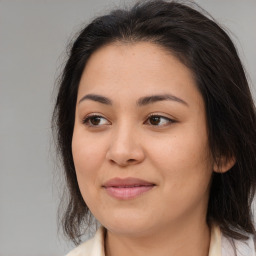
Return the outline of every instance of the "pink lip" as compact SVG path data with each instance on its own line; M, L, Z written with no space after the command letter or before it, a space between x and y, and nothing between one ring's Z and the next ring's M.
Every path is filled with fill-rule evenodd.
M150 190L156 185L154 184L141 179L133 178L129 177L124 179L119 178L115 178L108 181L103 185L109 195L115 198L124 200L131 199L132 199Z

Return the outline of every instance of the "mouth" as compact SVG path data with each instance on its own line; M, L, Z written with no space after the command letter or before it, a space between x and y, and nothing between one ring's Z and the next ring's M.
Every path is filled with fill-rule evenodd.
M157 185L156 184L143 180L135 178L127 178L123 179L119 178L115 178L110 180L103 185L103 187L110 196L115 198L117 199L124 200L133 199L147 192Z

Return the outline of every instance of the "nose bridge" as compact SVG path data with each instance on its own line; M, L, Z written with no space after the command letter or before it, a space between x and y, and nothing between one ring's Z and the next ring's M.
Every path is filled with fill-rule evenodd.
M127 154L131 153L136 146L135 144L137 144L135 140L136 136L136 132L135 125L133 125L124 120L124 121L119 123L115 128L113 132L112 146L114 150L116 150L121 153L122 152L124 153L122 154Z
M144 158L143 150L140 144L138 131L136 128L136 126L127 120L120 120L120 122L114 127L112 132L111 141L107 154L107 158L112 161L120 165L124 165L141 162Z

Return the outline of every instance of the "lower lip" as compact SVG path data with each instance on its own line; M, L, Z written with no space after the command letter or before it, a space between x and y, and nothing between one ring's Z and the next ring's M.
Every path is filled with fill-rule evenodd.
M131 199L135 198L144 193L150 190L155 186L153 185L148 185L150 186L145 186L127 187L105 187L105 188L109 195L115 198L125 200Z

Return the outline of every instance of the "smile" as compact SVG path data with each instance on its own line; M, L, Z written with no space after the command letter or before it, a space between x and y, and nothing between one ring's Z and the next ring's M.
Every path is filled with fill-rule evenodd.
M142 180L134 178L128 178L124 179L116 178L111 180L104 184L104 188L111 197L113 197L117 199L124 200L133 199L150 190L155 186L155 184Z

